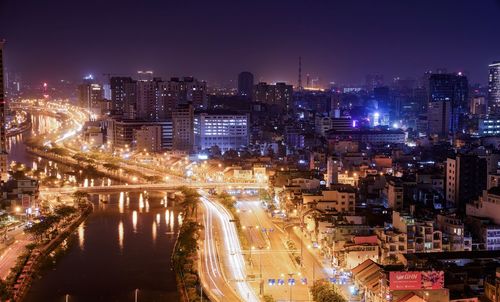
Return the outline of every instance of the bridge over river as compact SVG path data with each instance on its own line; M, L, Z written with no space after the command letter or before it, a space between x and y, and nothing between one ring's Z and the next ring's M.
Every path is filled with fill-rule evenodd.
M90 193L108 193L120 191L125 191L129 192L149 190L154 191L176 191L177 188L181 186L185 186L193 188L206 189L221 189L232 190L230 189L238 190L267 189L267 183L238 183L216 182L211 183L203 182L168 182L170 183L146 184L128 184L120 185L100 186L78 187L54 188L50 188L42 189L42 192L53 193L66 193L68 194L76 191L80 191Z

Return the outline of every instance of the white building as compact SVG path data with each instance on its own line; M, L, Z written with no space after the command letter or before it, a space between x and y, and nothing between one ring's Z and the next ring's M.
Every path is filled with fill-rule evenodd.
M211 148L213 146L218 146L222 152L228 151L229 149L237 150L247 146L249 142L248 128L249 124L249 119L247 114L237 114L226 112L203 112L195 115L194 122L195 145L198 150L203 150Z
M493 222L500 225L500 187L494 187L489 190L484 190L482 196L477 200L472 203L466 205L466 212L467 216L472 216L490 219Z
M346 185L340 185L336 186L332 186L332 188L328 190L323 190L316 193L302 193L303 200L303 204L310 207L314 207L319 210L324 211L338 213L345 213L354 214L355 212L356 191L353 187Z

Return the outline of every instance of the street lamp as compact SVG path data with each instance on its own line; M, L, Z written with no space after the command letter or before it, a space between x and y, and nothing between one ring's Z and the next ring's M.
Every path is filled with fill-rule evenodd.
M260 280L260 295L263 295L264 293L264 280L262 270L262 258L261 260L262 256L262 248L259 248L260 251L259 256L259 262Z
M255 248L255 246L251 246L250 253L250 262L253 266L252 253L252 252Z
M289 278L288 282L289 286L289 301L291 302L292 300L292 288L293 284L292 280L294 273L288 273Z

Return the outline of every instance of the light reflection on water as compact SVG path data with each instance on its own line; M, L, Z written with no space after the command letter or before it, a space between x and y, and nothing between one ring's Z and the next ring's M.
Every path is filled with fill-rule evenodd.
M84 246L85 240L84 235L85 237L84 223L80 224L78 228L78 232L79 246L82 251L84 250Z
M124 221L120 221L118 227L119 245L121 253L123 249L123 247L124 231L123 222Z
M146 196L149 202L149 212L139 212L140 193L118 193L109 195L107 204L100 201L106 194L93 195L92 200L97 206L89 217L63 245L67 249L61 254L51 259L50 268L41 271L41 279L36 279L25 301L60 301L67 292L73 301L128 301L135 288L139 288L143 296L142 301L161 301L168 300L177 301L178 297L175 286L175 276L170 267L170 259L178 230L182 219L174 208L165 208L161 203L162 195L149 192ZM125 201L129 199L129 206Z

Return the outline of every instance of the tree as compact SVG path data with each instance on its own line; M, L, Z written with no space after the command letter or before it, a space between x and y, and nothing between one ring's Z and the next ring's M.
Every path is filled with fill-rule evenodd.
M229 149L223 154L223 158L226 160L233 160L238 158L238 153L237 151L233 149Z
M231 195L230 196L227 192L223 192L218 195L219 202L220 201L226 208L230 209L234 208L235 202L235 201Z
M264 295L263 298L264 302L274 302L276 301L272 295Z
M49 151L54 154L61 157L66 156L70 155L69 154L68 150L64 148L60 147L54 147L49 150Z
M156 175L146 175L148 176L144 176L144 180L145 179L147 183L156 183L161 182L162 178Z
M11 292L10 292L8 284L3 280L0 280L0 300L5 301L6 301L10 300L11 296Z
M88 194L84 192L80 191L77 191L73 193L72 196L74 200L74 203L78 205L80 208L84 206L86 201L88 197Z
M56 226L59 222L61 218L59 216L53 215L49 215L45 217L40 221L31 225L30 227L25 230L33 235L34 235L37 240L40 240L50 232L54 230Z
M103 166L108 172L112 172L112 173L116 172L119 168L119 166L115 164L111 163L104 163Z
M56 207L54 211L56 215L62 218L65 218L72 215L72 214L76 213L77 210L73 207L65 205L61 205L57 207Z
M77 161L78 165L81 165L83 161L85 161L86 158L84 154L80 153L76 153L73 157L73 159L75 159Z
M270 201L271 199L271 198L268 192L264 189L259 189L259 199L260 199L264 201Z
M341 295L336 292L332 284L331 284L325 280L316 280L310 288L311 293L314 301L319 302L347 302Z
M183 186L178 189L182 192L183 197L180 203L183 208L185 209L185 213L188 214L190 213L191 217L194 213L196 209L201 197L197 190L187 187Z

